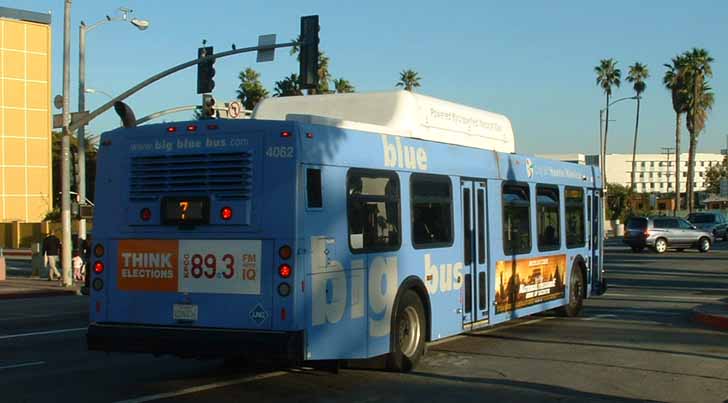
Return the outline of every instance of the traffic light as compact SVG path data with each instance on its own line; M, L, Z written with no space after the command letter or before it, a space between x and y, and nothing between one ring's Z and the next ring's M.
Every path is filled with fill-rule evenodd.
M300 44L300 89L316 89L318 86L319 52L319 18L317 14L312 16L306 16L301 18Z
M210 59L204 62L198 63L197 78L197 93L202 94L211 93L215 86L214 77L215 73L214 64L216 59ZM198 48L198 59L204 57L209 56L213 54L213 49L212 45L207 47L202 47Z
M215 100L213 96L209 94L204 94L203 97L202 108L203 114L203 118L206 119L214 118L216 115L214 107L215 105Z

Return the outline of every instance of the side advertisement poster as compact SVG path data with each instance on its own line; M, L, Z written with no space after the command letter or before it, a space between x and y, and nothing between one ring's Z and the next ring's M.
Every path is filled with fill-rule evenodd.
M496 266L496 313L501 313L564 297L565 293L565 277L566 255L553 256L511 261L497 261Z

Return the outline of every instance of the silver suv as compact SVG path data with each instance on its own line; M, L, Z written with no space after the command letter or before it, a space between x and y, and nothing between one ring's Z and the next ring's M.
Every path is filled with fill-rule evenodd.
M627 222L623 242L631 247L634 252L639 252L648 247L659 253L663 253L669 248L673 248L679 251L689 248L695 248L702 252L708 252L714 241L713 233L699 229L684 219L676 217L657 216L655 217L632 217Z

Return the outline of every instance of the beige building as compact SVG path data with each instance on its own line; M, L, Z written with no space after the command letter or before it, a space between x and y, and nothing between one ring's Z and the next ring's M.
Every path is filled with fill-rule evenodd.
M39 222L52 207L51 118L51 15L0 7L0 222Z

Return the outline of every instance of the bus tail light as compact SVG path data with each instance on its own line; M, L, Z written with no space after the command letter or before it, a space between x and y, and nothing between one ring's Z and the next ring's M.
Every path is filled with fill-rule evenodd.
M280 136L284 138L288 138L292 136L292 133L289 131L285 131L281 132Z
M290 258L292 254L292 252L291 247L287 245L284 245L279 248L279 255L281 259L286 260Z
M279 274L282 278L288 278L292 275L292 270L291 266L285 263L284 263L279 266L278 270Z
M278 288L278 292L280 296L286 297L286 296L290 295L291 288L289 284L284 282L284 283L279 284Z
M105 250L102 244L96 244L94 248L94 256L98 258L101 258L104 254Z
M144 221L149 221L151 218L152 214L150 209L148 208L143 208L140 212L140 218Z
M94 264L93 268L95 273L99 274L103 273L104 269L104 264L100 261L96 261Z
M281 308L281 320L284 321L286 320L287 312L285 308Z
M224 220L226 221L231 219L233 215L233 210L229 207L225 206L227 207L223 207L220 211L220 217Z
M166 131L169 133L175 133L177 130L178 129L174 126L170 126L166 128Z
M103 289L104 283L102 279L100 278L95 278L93 282L92 281L92 286L95 291L100 291ZM98 313L99 308L97 305L97 311Z
M186 126L186 130L189 132L193 132L197 130L197 125L193 124L190 124Z

